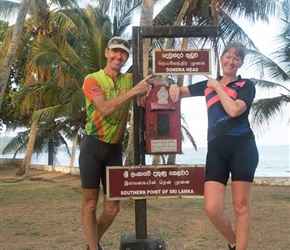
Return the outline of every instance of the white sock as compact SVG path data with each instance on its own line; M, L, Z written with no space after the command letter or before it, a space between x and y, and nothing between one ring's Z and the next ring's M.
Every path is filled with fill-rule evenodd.
M230 244L229 242L229 244L231 248L235 247L236 244L234 243L235 244Z

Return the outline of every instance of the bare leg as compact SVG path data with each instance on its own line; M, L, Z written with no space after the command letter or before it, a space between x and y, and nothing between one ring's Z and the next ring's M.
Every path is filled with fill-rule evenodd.
M98 239L98 233L97 224L96 213L97 205L99 197L99 189L83 189L82 192L83 201L82 202L82 224L84 232L89 248L90 249L97 249Z
M100 240L104 234L112 224L119 211L119 201L108 201L106 195L104 195L104 208L102 212L100 214L97 221L98 227L98 239L100 242Z
M246 250L249 238L250 230L251 219L250 206L250 200L252 184L253 183L240 181L235 181L233 182L232 183L232 196L235 215L236 223L236 249L239 250Z
M228 215L225 211L224 202L226 188L222 183L211 181L207 181L209 182L205 182L204 198L205 204L205 210L211 222L216 229L226 238L229 243L234 244L236 241L236 236L234 230L233 230L231 221Z

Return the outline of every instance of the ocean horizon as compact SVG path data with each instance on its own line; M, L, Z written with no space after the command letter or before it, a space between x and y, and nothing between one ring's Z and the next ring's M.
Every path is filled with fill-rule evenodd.
M290 150L289 145L273 145L269 146L258 146L259 156L259 161L258 166L255 173L255 177L290 177ZM188 164L192 163L199 164L204 164L206 157L207 147L202 147L197 149L197 153L193 148L183 148L184 155L178 155L176 161L177 164Z
M289 145L272 145L270 146L258 146L259 156L259 163L254 177L290 177L290 150ZM182 149L183 154L177 154L176 159L176 164L205 164L206 155L207 149L206 147L201 147L197 148L197 152L194 148L187 148ZM70 157L65 150L59 150L57 156L57 162L53 165L65 166L69 166L70 162ZM32 164L42 164L47 165L47 153L43 153L39 155L33 155L32 160ZM146 165L151 165L152 159L152 155L146 155ZM74 162L74 166L78 167L79 148L77 149L76 156ZM13 154L8 154L2 155L1 153L1 158L13 158ZM20 154L17 154L16 158L24 158L24 153Z

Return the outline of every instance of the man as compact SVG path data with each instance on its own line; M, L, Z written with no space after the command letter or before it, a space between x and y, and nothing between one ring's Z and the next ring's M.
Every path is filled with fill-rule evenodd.
M99 242L104 234L113 222L119 210L119 201L108 201L106 194L106 166L122 166L122 143L124 136L128 114L130 101L137 96L138 105L144 105L145 101L154 85L166 85L166 82L159 78L150 79L150 75L133 87L133 76L129 73L121 73L121 69L128 59L130 51L130 46L127 40L120 37L113 37L108 43L105 53L107 59L107 63L104 69L88 75L85 79L83 86L83 90L86 100L87 120L82 141L79 160L80 174L82 186L82 223L89 250L101 250ZM104 192L103 205L103 210L97 219L96 217L97 207L100 189L100 182L102 182Z

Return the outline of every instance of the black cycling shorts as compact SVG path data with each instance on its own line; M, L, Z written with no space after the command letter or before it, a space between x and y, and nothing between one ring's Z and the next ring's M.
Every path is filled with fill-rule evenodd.
M95 189L100 187L100 182L102 182L103 189L105 195L107 191L106 188L106 166L122 166L122 143L116 144L110 144L99 140L91 136L84 135L81 142L79 161L80 175L81 180L82 188L89 189Z
M233 136L222 136L214 139L208 143L208 149L206 161L205 181L215 181L223 183L226 187L230 173L232 181L240 181L253 182L255 171L257 167L259 159L259 156L255 140L256 139L243 137Z

